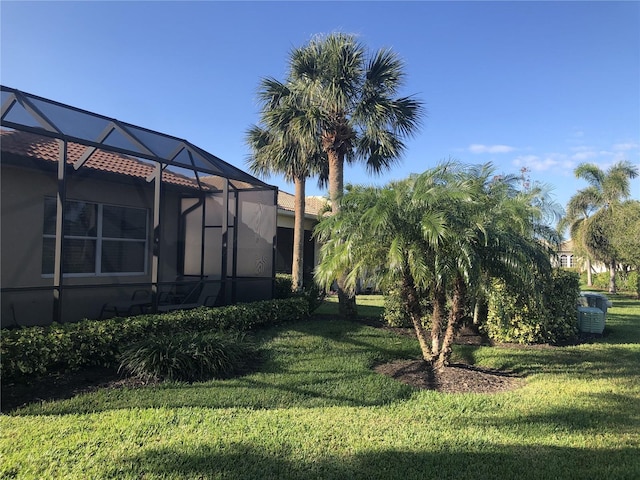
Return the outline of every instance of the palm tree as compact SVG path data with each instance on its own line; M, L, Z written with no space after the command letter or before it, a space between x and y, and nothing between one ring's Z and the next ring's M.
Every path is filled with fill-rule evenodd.
M447 194L447 189L435 188L430 191L431 198L423 197L421 204L415 201L415 185L420 177L413 177L403 181L393 183L384 188L372 187L350 186L343 198L339 212L322 220L316 228L315 233L323 245L321 249L321 260L316 269L316 281L328 287L336 277L345 276L345 290L353 293L358 279L365 275L377 286L382 288L399 285L404 306L410 317L425 361L432 361L431 341L423 323L425 315L420 300L432 283L434 253L446 232L445 218L441 208L435 208L435 204L444 203L444 199L437 196ZM433 182L440 172L434 170L421 175L424 183ZM430 200L434 208L426 209L422 206Z
M617 264L617 259L610 254L611 250L600 244L597 237L598 226L603 222L609 211L614 210L621 201L629 197L630 193L630 180L638 176L638 168L634 165L627 161L620 161L612 166L605 172L594 164L584 163L577 166L574 172L576 177L586 180L591 186L579 191L573 198L576 209L583 207L583 215L576 218L570 225L578 224L575 228L579 236L580 241L591 255L607 263L609 271L609 293L616 293L615 281ZM594 212L591 217L584 215L586 208ZM568 209L570 213L573 207L571 202Z
M592 286L592 260L591 255L586 248L585 227L590 216L597 210L598 198L598 191L593 187L589 187L579 191L571 197L567 205L566 214L560 221L558 225L558 230L563 231L568 227L570 236L574 243L575 253L579 255L583 253L585 258L587 274L587 285Z
M344 163L363 159L369 172L376 174L391 167L400 157L404 149L404 139L416 132L422 113L421 103L413 98L397 96L404 79L404 64L392 50L379 50L368 59L366 49L351 35L338 33L314 38L306 45L293 51L290 60L290 74L292 82L304 97L310 113L316 120L313 133L320 139L322 149L327 155L328 167L329 195L333 212L337 213L340 209L344 183ZM348 316L355 315L355 296L346 294L344 287L344 278L339 278L338 285L341 313Z
M326 179L321 173L322 167L326 162L326 157L320 149L316 137L305 135L310 129L304 125L308 120L305 114L305 110L301 109L299 100L288 86L272 79L263 79L259 91L259 98L262 104L261 115L261 126L253 125L247 132L246 140L253 153L248 158L249 168L253 173L264 177L274 173L281 173L289 181L293 181L295 186L294 209L294 232L292 266L292 290L297 293L303 286L303 269L305 190L306 178L319 173L319 184Z
M506 195L507 190L487 181L491 168L484 168L484 177L479 178L476 170L449 163L403 181L393 183L384 188L364 187L350 187L342 200L341 210L332 217L323 220L316 228L316 234L324 244L321 251L321 261L316 271L316 280L326 285L339 275L346 274L345 288L353 290L358 277L366 272L374 273L373 279L380 287L401 285L401 298L414 327L424 359L439 368L447 365L451 354L451 344L465 312L468 294L477 288L482 272L531 288L535 270L550 270L549 255L533 235L535 220L540 216L530 194L515 196ZM430 338L424 326L425 313L422 309L420 300L425 294L429 296L433 306ZM447 298L450 303L448 318L444 318L444 308Z
M454 173L454 179L446 187L455 189L460 193L447 206L447 222L449 234L445 238L438 253L442 273L446 272L451 306L441 344L438 350L432 347L437 356L436 367L440 368L447 365L451 356L453 339L462 322L468 300L481 301L481 291L481 284L491 278L502 278L525 288L534 288L535 271L550 275L549 252L536 237L543 234L547 241L554 240L553 233L539 226L545 215L543 208L546 204L544 190L539 187L528 188L524 193L515 189L516 176L496 176L490 163L476 167L458 168Z

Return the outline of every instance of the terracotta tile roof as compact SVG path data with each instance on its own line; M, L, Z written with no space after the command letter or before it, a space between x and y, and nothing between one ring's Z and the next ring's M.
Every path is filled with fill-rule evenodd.
M21 156L53 162L57 162L58 154L58 142L52 138L21 131L1 129L0 134L0 145L2 152L6 152ZM137 159L117 153L97 149L82 167L105 172L118 174L145 179L154 172L155 166L152 162L147 163ZM163 174L163 180L167 183L194 188L198 188L197 182L191 178L165 170ZM67 164L73 164L82 156L87 147L76 143L69 142Z
M317 217L325 212L325 209L328 204L328 200L322 197L309 196L305 198L305 215L310 216ZM295 196L286 192L278 191L278 208L282 210L294 212L295 206Z

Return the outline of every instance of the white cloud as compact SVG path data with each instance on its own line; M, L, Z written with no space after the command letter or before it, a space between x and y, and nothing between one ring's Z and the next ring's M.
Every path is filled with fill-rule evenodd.
M563 174L572 170L576 164L572 159L567 157L567 155L558 153L551 153L544 156L532 155L527 155L519 156L514 159L513 164L518 167L525 166L533 171L541 172L551 170L557 171Z
M517 149L507 145L489 145L477 144L473 144L468 147L468 150L472 153L478 154L483 153L508 153Z
M621 151L628 151L640 148L640 144L633 142L628 142L626 143L621 143L615 144L612 146L612 150L620 152Z
M593 158L597 156L598 155L596 151L590 150L586 150L575 153L571 158L573 160L579 162L583 162Z

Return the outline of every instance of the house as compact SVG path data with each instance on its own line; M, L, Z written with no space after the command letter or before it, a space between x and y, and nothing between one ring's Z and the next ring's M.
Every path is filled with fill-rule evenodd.
M276 273L292 273L293 251L294 207L294 195L279 190L278 196L276 265ZM316 239L312 237L313 229L321 217L327 210L328 200L322 197L309 196L305 198L303 272L304 278L309 278L318 262L319 252L319 246Z
M569 239L560 243L555 259L553 261L554 266L566 268L577 268L581 271L586 271L586 261L575 253L574 243L572 239ZM607 271L607 268L602 262L592 261L591 267L592 269L592 273L599 273Z
M573 252L573 241L570 239L560 243L555 261L556 266L567 268L572 268L578 266L578 258Z
M194 302L206 286L214 292L216 304L272 298L275 271L276 199L278 190L184 140L3 86L1 88L1 234L0 311L2 326L43 324L99 317L106 306L125 303L141 292L137 306L149 312L157 309L163 298L183 302Z

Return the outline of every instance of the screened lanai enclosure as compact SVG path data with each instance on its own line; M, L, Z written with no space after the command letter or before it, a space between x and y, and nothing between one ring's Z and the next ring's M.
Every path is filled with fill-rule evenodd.
M75 321L84 318L102 318L207 305L211 306L272 298L275 269L275 253L277 189L184 140L3 86L1 90L1 318L3 327Z

